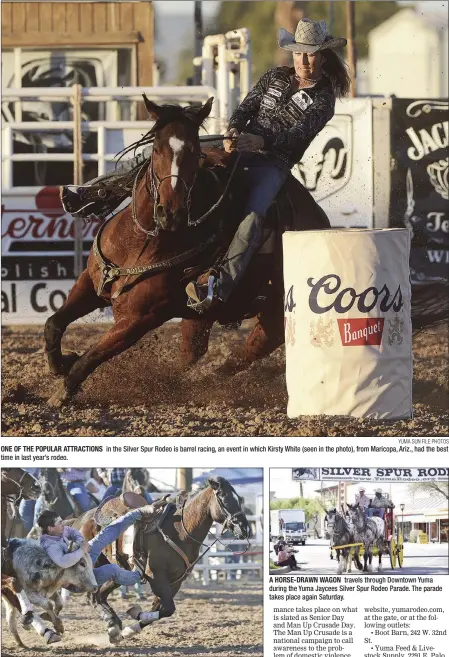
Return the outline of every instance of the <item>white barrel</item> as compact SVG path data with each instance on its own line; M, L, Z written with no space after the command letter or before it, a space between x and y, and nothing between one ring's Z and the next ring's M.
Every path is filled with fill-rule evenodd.
M407 229L366 230L362 229L333 229L283 233L285 309L286 377L289 401L287 411L290 418L306 415L340 415L378 419L403 419L412 417L412 358L411 291L409 272L410 235Z

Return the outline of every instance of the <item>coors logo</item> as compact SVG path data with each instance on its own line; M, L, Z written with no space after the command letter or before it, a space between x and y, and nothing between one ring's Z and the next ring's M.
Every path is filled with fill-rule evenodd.
M340 314L348 312L355 306L360 313L367 313L374 309L378 303L380 312L385 313L391 309L396 313L404 306L400 284L393 294L385 283L380 289L373 286L358 292L352 287L341 288L341 278L335 274L327 274L315 282L311 277L306 283L312 288L309 297L309 308L313 313L322 314L332 310Z
M315 281L310 277L307 284L312 288L309 297L309 307L312 312L321 315L331 310L342 315L355 307L362 314L368 313L375 308L381 313L385 313L391 309L396 313L400 311L404 304L400 284L393 293L386 284L379 289L373 285L358 292L352 287L342 287L341 278L335 274L328 274ZM384 325L384 317L358 317L354 318L337 319L342 346L358 346L381 345Z

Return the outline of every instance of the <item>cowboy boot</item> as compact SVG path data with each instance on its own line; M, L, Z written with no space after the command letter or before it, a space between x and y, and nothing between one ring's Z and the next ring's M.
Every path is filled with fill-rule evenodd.
M218 301L226 302L245 272L253 256L260 248L263 238L263 216L251 211L240 224L225 256L218 269L218 277L214 277L214 270L210 270L199 277L196 282L190 282L185 289L188 296L188 306L200 313L212 307L213 303Z

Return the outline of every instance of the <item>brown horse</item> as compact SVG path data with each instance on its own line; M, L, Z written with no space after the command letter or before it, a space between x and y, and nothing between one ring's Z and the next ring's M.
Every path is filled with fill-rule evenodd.
M200 550L207 551L207 547L204 542L213 523L220 523L224 530L229 529L237 539L249 540L250 534L250 527L241 506L242 501L228 481L221 477L215 477L207 480L205 487L185 497L181 505L170 504L164 515L159 528L140 523L136 527L133 549L133 562L140 572L145 574L154 595L151 609L153 620L149 621L141 620L123 630L121 637L128 637L141 631L143 627L158 619L171 616L175 611L174 597L200 557ZM109 594L119 586L111 581L102 585L96 594L89 596L89 601L95 608L99 608L102 618L107 622L109 636L114 637L119 636L122 628L122 622L107 601ZM88 511L85 515L69 523L78 530L89 540L99 530L92 516L92 511ZM128 612L132 618L138 619L140 607L132 607ZM160 502L165 508L165 500Z
M186 284L205 268L210 267L225 250L241 218L235 208L241 207L244 192L238 184L238 175L234 176L236 183L228 187L221 174L224 164L235 168L234 156L215 149L201 153L199 130L212 109L212 97L199 109L157 105L144 97L149 116L156 122L143 143L153 143L152 156L135 175L131 203L106 223L89 256L87 267L77 280L65 303L47 322L45 328L45 347L50 371L56 375L65 375L65 380L48 402L58 406L73 395L86 378L102 363L126 350L149 331L176 317L183 317L181 354L184 366L190 366L207 352L210 329L214 322L228 323L259 313L257 324L249 336L244 349L225 364L224 371L234 372L269 354L284 341L283 313L283 289L280 244L280 234L286 227L308 229L330 227L328 218L305 189L291 176L267 218L267 226L274 222L275 255L256 255L238 288L226 304L221 304L203 316L187 307ZM112 305L115 323L96 344L82 355L61 353L61 339L69 323L95 310ZM263 309L251 303L256 299L265 301ZM282 227L278 217L285 219Z

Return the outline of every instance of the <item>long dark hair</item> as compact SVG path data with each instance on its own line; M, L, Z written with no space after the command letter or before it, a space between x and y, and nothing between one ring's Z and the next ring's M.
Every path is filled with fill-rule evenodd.
M348 96L351 86L351 79L346 62L334 50L327 48L321 51L327 60L323 64L323 73L330 81L336 97L340 98ZM328 36L328 39L333 38Z

